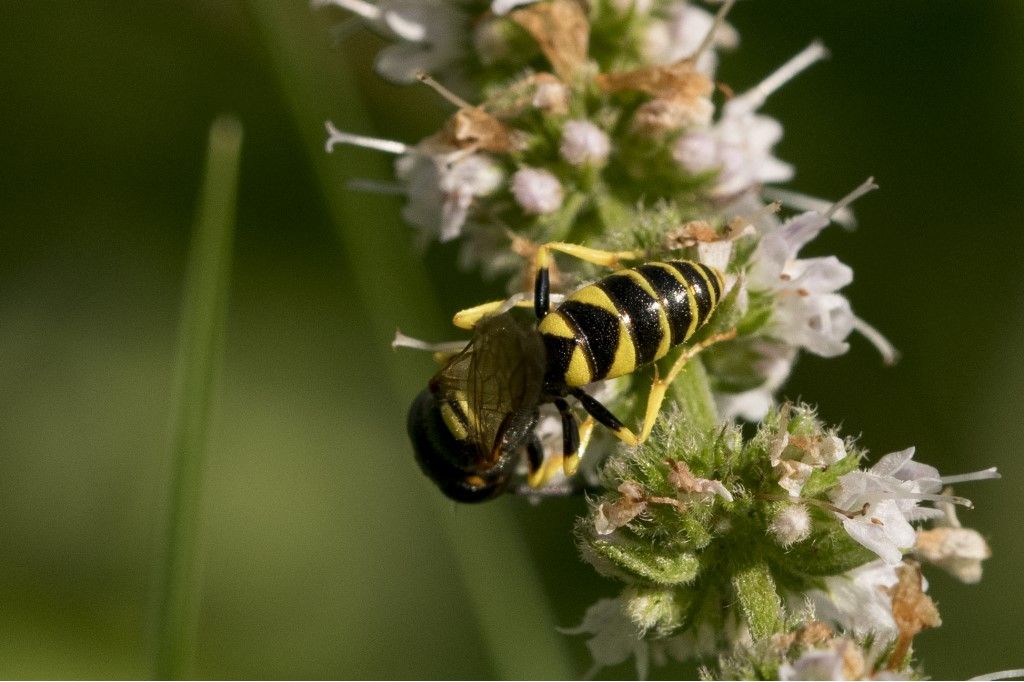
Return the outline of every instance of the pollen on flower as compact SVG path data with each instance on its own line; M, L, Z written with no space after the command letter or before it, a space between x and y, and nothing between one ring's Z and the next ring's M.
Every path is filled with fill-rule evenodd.
M566 122L563 128L561 144L559 150L562 158L572 165L579 166L586 164L595 165L602 165L607 159L611 149L608 135L598 127L589 121L585 120L572 120Z
M811 522L810 515L806 507L800 504L787 504L776 514L769 525L768 530L779 544L784 547L788 547L809 537L811 530Z
M551 213L561 208L564 193L562 186L557 177L548 170L537 168L522 168L513 175L511 190L515 199L525 213L537 215Z

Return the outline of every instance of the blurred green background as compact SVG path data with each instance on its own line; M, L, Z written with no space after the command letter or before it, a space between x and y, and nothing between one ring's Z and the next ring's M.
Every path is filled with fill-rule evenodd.
M413 142L436 126L446 111L428 91L384 85L370 70L378 39L363 31L333 48L328 31L337 15L313 13L300 1L154 0L150 2L0 3L0 498L0 677L145 677L151 673L154 578L167 500L169 435L177 324L208 125L219 112L236 112L246 129L222 378L217 393L204 493L201 594L195 674L205 677L396 677L579 676L590 664L582 641L552 631L578 622L588 604L618 590L578 560L568 534L582 500L558 500L535 507L513 498L474 509L446 503L416 471L404 437L405 407L431 371L429 358L389 351L394 327L421 337L445 338L448 314L483 297L474 277L453 271L454 249L434 248L419 258L394 199L348 193L347 178L388 178L388 160L369 153L322 154L323 123ZM1005 479L965 489L979 507L960 518L987 535L995 552L980 586L962 586L933 570L928 574L946 625L917 638L917 649L932 676L957 678L1024 664L1020 643L1022 528L1024 345L1024 210L1024 5L1017 1L742 2L733 14L744 45L725 59L719 78L742 90L817 36L835 55L775 96L765 108L787 127L778 154L798 167L794 189L834 199L873 173L883 189L858 203L859 229L828 231L813 249L837 254L857 272L849 296L859 314L885 332L905 357L888 369L862 339L840 360L803 359L785 394L819 403L822 413L879 455L916 443L920 458L951 474L997 464ZM626 665L605 674L632 676Z

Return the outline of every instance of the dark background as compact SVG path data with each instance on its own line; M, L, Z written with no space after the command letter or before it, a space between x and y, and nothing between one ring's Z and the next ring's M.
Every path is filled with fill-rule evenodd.
M394 200L346 192L348 177L388 178L388 160L369 153L322 154L324 118L344 128L413 142L433 129L446 112L427 91L384 84L370 71L378 40L364 31L333 49L328 36L332 13L313 14L304 2L4 2L0 8L0 606L0 677L138 677L150 674L153 566L164 516L176 326L207 127L219 112L236 112L246 129L224 369L216 406L204 501L204 565L196 674L203 677L440 677L580 675L589 664L583 643L552 631L578 622L588 604L619 589L577 559L568 531L583 502L564 499L537 507L506 498L486 508L460 508L441 500L414 468L404 437L404 407L432 369L428 358L391 353L387 344L396 325L415 335L443 339L451 311L484 298L474 275L454 272L452 248L435 248L419 259ZM1021 180L1024 167L1024 6L1017 2L835 2L741 2L732 15L744 44L724 61L719 77L741 91L818 36L834 54L773 97L765 109L787 128L778 155L798 167L793 189L835 199L873 174L883 188L857 204L857 231L829 230L812 249L837 254L857 272L848 294L857 312L887 334L904 354L900 365L886 369L869 345L855 337L850 354L830 361L805 356L784 394L812 401L878 456L916 443L920 458L951 474L998 464L1005 479L962 489L978 506L960 518L987 535L995 553L981 585L963 586L935 570L928 574L946 624L917 638L917 649L932 676L958 678L1021 665L1021 506L1024 364Z

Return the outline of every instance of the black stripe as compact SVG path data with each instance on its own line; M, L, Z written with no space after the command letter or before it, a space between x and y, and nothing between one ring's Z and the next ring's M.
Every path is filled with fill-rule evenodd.
M674 274L655 264L647 264L634 269L645 278L661 299L661 303L666 311L671 333L670 343L674 346L684 341L691 322L691 312L686 288Z
M580 338L586 342L581 347L591 364L592 372L591 380L596 381L604 378L612 365L619 341L619 321L617 315L597 306L567 299L558 309L571 323Z
M660 302L651 297L641 286L628 275L616 274L605 278L596 283L609 297L626 322L634 346L637 367L653 361L662 339L662 333L659 316Z
M693 263L686 261L669 261L669 265L673 267L684 277L685 281L689 283L691 291L694 293L698 309L698 316L697 327L701 326L707 319L712 307L710 295L705 279Z
M572 338L567 338L549 334L541 334L546 353L546 371L545 382L552 385L564 385L566 373L570 364L572 353L576 346L576 340Z
M714 269L702 263L698 263L699 266L707 276L712 288L716 304L721 301L722 292L717 274Z

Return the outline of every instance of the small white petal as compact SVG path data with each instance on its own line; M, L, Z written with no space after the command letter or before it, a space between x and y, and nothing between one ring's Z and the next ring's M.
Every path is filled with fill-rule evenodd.
M556 211L561 207L563 199L563 191L560 181L550 172L544 169L524 168L516 172L512 181L512 192L517 202L527 214L546 214Z
M828 56L828 52L820 41L815 41L772 73L753 89L732 99L725 107L727 115L730 109L745 112L753 111L762 106L766 99L783 85L814 63L823 59Z
M813 649L803 654L791 664L787 662L780 666L779 671L780 679L785 681L822 680L836 680L841 681L846 679L844 672L844 659L840 652L832 649Z
M572 120L566 122L563 127L560 151L562 158L572 165L579 166L586 164L597 165L603 164L608 158L610 151L610 142L607 134L588 120Z
M501 16L507 14L513 10L526 5L532 4L538 0L493 0L491 4L491 11L496 15Z

